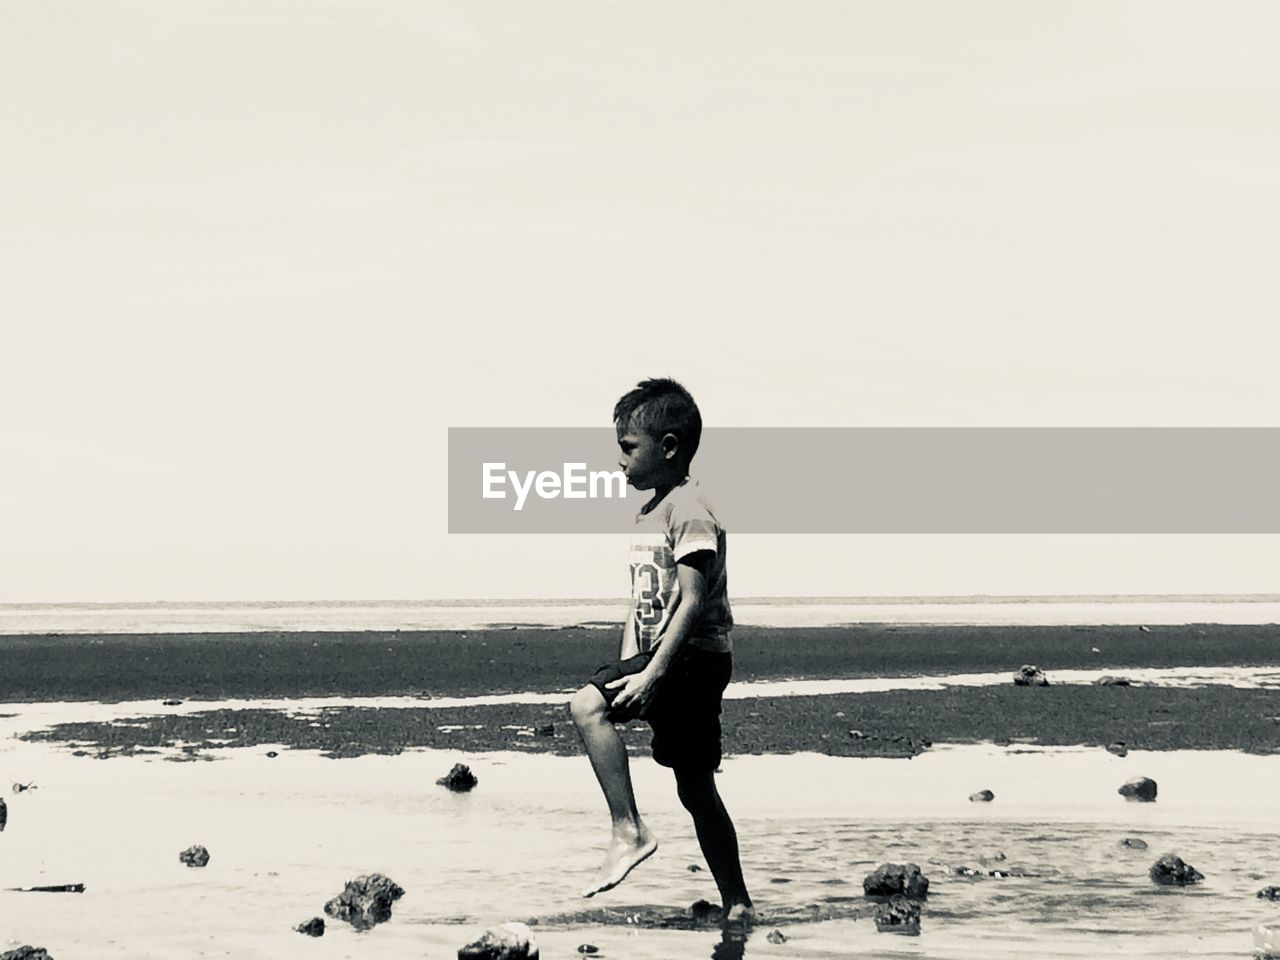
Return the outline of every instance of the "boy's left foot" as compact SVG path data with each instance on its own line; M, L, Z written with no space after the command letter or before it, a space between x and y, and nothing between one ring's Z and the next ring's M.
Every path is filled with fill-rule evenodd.
M748 926L755 922L755 912L752 905L739 903L731 905L725 909L724 923L728 925L735 925Z
M632 869L655 852L658 846L658 840L642 825L639 832L632 836L616 833L612 837L605 861L593 882L582 890L582 896L587 899L598 893L611 889L621 883Z

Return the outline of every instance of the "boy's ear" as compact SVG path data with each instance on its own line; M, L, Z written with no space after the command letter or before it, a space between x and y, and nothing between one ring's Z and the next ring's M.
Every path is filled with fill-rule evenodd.
M664 434L660 441L665 459L671 460L678 451L678 439L673 433L669 433Z

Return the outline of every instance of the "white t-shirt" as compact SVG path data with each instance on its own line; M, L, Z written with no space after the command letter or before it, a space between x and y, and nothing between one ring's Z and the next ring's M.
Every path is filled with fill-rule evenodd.
M636 635L640 651L645 652L658 646L679 603L680 593L676 565L679 560L697 551L710 551L715 555L707 571L707 581L702 608L686 642L707 650L725 652L731 651L730 631L733 621L727 594L726 557L726 535L696 481L687 477L685 482L674 488L660 501L636 516L636 528L629 554Z

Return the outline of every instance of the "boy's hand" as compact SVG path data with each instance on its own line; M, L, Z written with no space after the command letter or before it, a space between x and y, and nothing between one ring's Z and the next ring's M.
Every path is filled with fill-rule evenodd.
M622 688L610 706L615 709L628 708L635 709L637 713L643 713L651 700L660 678L649 666L638 673L619 678L606 684L607 689Z

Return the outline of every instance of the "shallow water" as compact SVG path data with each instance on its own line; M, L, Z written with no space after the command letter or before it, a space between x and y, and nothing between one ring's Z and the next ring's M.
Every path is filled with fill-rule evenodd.
M809 755L741 757L726 761L719 783L739 827L743 858L762 919L749 940L723 942L718 928L682 929L679 920L694 899L716 897L698 850L667 773L646 759L633 763L638 798L663 847L621 887L585 902L574 891L593 874L608 822L586 759L499 753L465 756L433 750L332 761L303 751L223 750L217 762L172 763L160 758L78 759L59 746L0 740L0 782L35 781L36 789L8 795L9 826L0 837L0 887L84 882L85 894L0 893L0 942L35 943L61 957L335 957L387 958L448 956L487 923L533 919L544 957L576 956L576 946L590 941L608 958L771 956L1004 957L1156 956L1177 951L1212 957L1248 956L1252 921L1280 918L1280 906L1254 899L1257 888L1280 879L1267 871L1275 856L1280 758L1223 753L1132 753L1124 760L1092 749L941 748L912 760L842 759ZM876 934L861 894L861 878L882 860L918 862L932 881L920 938ZM332 922L324 939L304 942L290 927L317 914L349 876L385 872L408 890L390 921L363 935ZM1153 886L1146 868L1163 851L1177 852L1207 876L1199 887L1173 890ZM471 764L481 782L471 794L454 795L433 783L457 759ZM1156 804L1129 804L1115 793L1118 784L1140 773L1161 784ZM972 879L947 875L946 865L1025 870L1038 876ZM193 870L178 863L176 853L194 842L211 849L210 866ZM1151 849L1137 852L1117 845L1125 835L1146 839ZM992 804L969 803L970 792L993 789ZM978 857L998 850L1008 859L983 865ZM789 938L781 945L764 939L775 928Z

